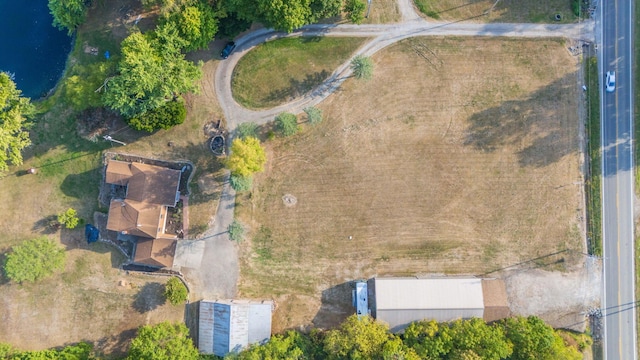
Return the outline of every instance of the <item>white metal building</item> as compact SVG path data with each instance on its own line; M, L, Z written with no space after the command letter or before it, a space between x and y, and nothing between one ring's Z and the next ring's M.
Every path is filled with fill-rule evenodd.
M263 343L269 340L271 333L271 322L273 305L271 301L256 302L241 300L228 300L208 301L204 300L200 302L199 313L198 349L202 354L214 354L222 357L231 352L238 352L255 343Z
M427 319L431 319L442 322L475 317L480 318L485 318L485 289L490 288L495 289L500 287L483 286L484 279L477 278L373 278L368 281L369 305L372 317L387 323L392 332L401 332L412 322ZM492 309L505 309L508 317L508 308L506 304L506 291L498 299L501 304L496 304L495 295L490 300ZM506 312L502 311L495 314L501 316ZM503 290L505 284L501 283Z

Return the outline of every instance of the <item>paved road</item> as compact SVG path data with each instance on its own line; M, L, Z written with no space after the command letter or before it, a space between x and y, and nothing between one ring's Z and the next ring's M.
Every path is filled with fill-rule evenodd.
M493 23L487 24L428 22L417 16L412 16L407 7L402 7L404 22L395 24L359 25L338 25L326 24L306 26L296 32L289 34L263 29L251 33L237 40L237 47L235 52L218 66L215 76L215 90L227 121L227 127L231 132L240 122L252 122L263 124L272 120L278 114L284 111L295 113L300 113L306 107L318 104L340 86L351 74L348 61L341 65L326 82L310 93L291 102L274 108L262 111L255 111L244 108L234 100L231 91L231 79L233 70L239 59L255 46L266 41L289 36L346 36L369 37L373 38L356 52L368 56L402 39L418 36L482 36L523 37L531 38L538 37L561 37L589 41L594 41L592 21L570 24L513 24Z
M635 294L634 281L634 221L633 210L634 188L633 159L633 80L632 76L633 26L633 0L604 0L600 10L602 37L602 44L600 54L600 73L603 84L605 71L616 70L616 91L608 94L601 85L601 119L603 155L602 159L603 235L604 279L604 325L605 359L611 360L630 359L637 359Z

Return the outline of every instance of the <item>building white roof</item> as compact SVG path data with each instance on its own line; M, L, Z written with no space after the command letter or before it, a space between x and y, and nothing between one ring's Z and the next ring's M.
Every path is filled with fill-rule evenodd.
M389 310L448 309L484 309L482 284L481 279L473 278L436 278L428 279L406 278L375 278L376 307L378 311Z

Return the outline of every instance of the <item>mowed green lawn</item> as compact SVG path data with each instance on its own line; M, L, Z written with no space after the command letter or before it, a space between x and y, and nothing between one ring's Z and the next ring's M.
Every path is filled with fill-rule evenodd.
M234 97L240 104L253 109L274 107L304 94L320 84L330 76L334 70L350 58L359 47L365 42L367 38L298 37L275 40L262 44L251 51L240 60L234 71L232 83L232 89Z

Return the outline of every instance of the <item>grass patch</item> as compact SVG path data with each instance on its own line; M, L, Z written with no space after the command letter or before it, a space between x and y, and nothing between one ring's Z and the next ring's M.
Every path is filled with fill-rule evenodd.
M588 239L589 253L598 256L602 255L601 183L601 161L600 116L599 81L597 65L597 58L591 57L586 60L586 65L585 74L587 86L587 126L586 128L588 141L587 150L589 160L588 173L586 183L587 210L588 214L587 219L587 235Z
M433 0L415 0L415 4L420 11L427 16L435 19L439 19L440 18L439 13L433 10L431 5L432 1Z
M551 0L529 1L502 0L497 3L493 0L413 0L417 8L427 17L452 21L471 20L479 22L501 22L550 23L571 23L578 20L577 11L581 9L576 7L575 0ZM560 14L561 20L555 20L555 14Z
M232 89L234 97L243 106L254 109L272 107L276 106L304 94L320 84L330 76L337 67L345 62L365 40L364 38L301 37L274 40L260 45L243 57L239 62L234 71L232 83Z

